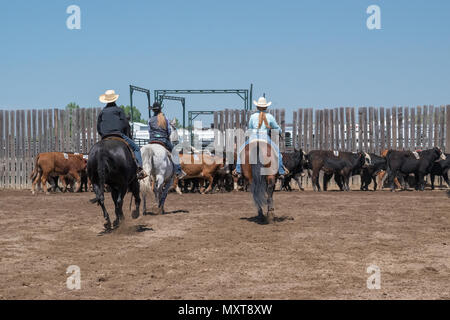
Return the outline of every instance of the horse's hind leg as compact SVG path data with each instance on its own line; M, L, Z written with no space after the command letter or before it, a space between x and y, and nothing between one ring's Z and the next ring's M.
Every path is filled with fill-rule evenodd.
M112 189L111 191L111 195L113 199L115 205L115 209L116 219L113 223L113 227L118 227L120 223L120 221L124 219L123 210L122 212L123 203L123 199L126 193L126 187L125 190L120 190Z
M131 191L135 199L135 210L132 211L132 215L131 213L133 219L137 219L139 217L140 213L140 205L141 201L140 192L140 188L139 183L135 180L132 186L132 187ZM146 198L144 193L144 212L145 214L146 204Z
M172 177L169 182L165 183L164 188L163 186L162 194L160 199L159 206L161 213L164 214L164 207L165 201L166 199L170 188L173 183L173 177Z
M274 176L269 176L267 179L267 193L268 197L267 199L268 207L267 218L267 222L270 223L274 221L275 216L274 212L273 199L273 195L275 188L276 180Z
M107 231L111 230L111 224L109 215L104 204L104 194L103 187L99 187L97 184L93 184L94 193L96 194L96 199L94 199L94 201L97 200L97 203L101 206L103 213L104 219L105 217L106 222L104 225L104 226Z

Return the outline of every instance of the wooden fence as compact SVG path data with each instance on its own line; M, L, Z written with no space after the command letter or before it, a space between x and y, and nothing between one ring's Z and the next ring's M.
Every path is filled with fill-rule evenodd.
M384 149L413 150L437 146L449 153L450 149L450 105L437 107L431 106L379 108L370 107L321 109L301 108L292 112L292 123L286 124L286 113L284 109L269 109L281 127L288 143L281 146L282 151L291 151L294 146L307 152L314 149L350 151L359 150L378 153ZM33 169L35 155L41 152L58 151L88 153L92 145L99 140L96 128L96 120L101 108L65 110L59 109L0 111L0 188L24 189L32 186L29 177ZM215 137L230 146L238 142L232 131L237 128L246 130L251 111L227 110L214 112L214 127L221 131L221 137Z
M355 108L351 107L327 109L300 108L292 113L292 123L286 125L284 109L273 109L269 111L276 119L286 137L287 146L281 145L282 150L291 150L290 146L302 149L307 152L315 149L349 151L365 151L379 154L383 149L409 150L426 149L436 146L447 152L450 152L450 105L437 107L430 106L382 108L366 107ZM233 138L233 135L225 134L227 129L240 128L245 130L250 116L255 111L233 110L226 110L214 112L214 127L218 129L226 135L224 139ZM226 141L227 145L232 145L233 141Z
M87 153L95 142L99 139L96 128L97 117L101 108L65 110L55 109L27 110L16 110L12 111L0 110L0 188L20 189L31 188L31 183L29 177L34 167L34 157L41 152L61 151Z

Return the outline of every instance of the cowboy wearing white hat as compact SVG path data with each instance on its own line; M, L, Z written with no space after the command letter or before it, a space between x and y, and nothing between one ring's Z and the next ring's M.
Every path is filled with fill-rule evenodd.
M102 138L109 136L119 136L125 140L130 146L133 149L138 168L137 176L139 180L148 176L142 168L142 157L140 151L140 149L131 138L131 130L129 122L123 110L117 106L115 102L120 96L113 90L108 90L103 94L99 96L99 101L103 103L108 103L100 113L97 120L97 131Z
M272 102L267 102L266 97L260 97L257 101L253 101L253 103L257 108L257 112L251 115L248 126L248 129L252 131L252 136L246 142L242 147L241 150L253 139L257 138L259 139L263 138L265 139L274 146L278 153L278 161L279 159L278 172L281 177L282 176L288 173L287 169L283 166L282 157L278 147L273 143L268 134L270 130L275 130L281 133L281 128L277 123L275 119L271 114L266 112L267 108L272 105ZM238 160L236 170L239 174L241 170L239 158Z

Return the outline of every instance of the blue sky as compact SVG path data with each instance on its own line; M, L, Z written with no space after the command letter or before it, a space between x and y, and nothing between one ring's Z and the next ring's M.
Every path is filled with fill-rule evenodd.
M276 107L285 107L288 111L301 107L376 106L450 104L450 0L421 1L417 0L378 1L374 0L242 1L136 1L71 0L23 1L3 1L0 7L0 109L62 107L73 100L83 107L101 106L97 97L110 87L121 94L119 104L129 104L128 84L132 84L152 89L205 89L249 88L254 83L254 99L264 92ZM211 96L186 96L188 110L206 110L242 106L238 96ZM67 30L66 25L66 9L71 3L81 7L81 30ZM381 30L368 30L366 26L366 8L373 3L381 7ZM181 107L175 102L167 102L165 113L181 118ZM145 97L137 95L135 100L140 110L145 113Z

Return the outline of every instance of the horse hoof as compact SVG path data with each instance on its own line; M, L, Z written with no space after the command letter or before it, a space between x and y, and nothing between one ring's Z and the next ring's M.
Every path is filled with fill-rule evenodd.
M133 210L131 215L133 219L137 219L139 216L139 211L137 210Z
M112 223L108 222L104 224L105 231L110 231L111 229L111 224Z

